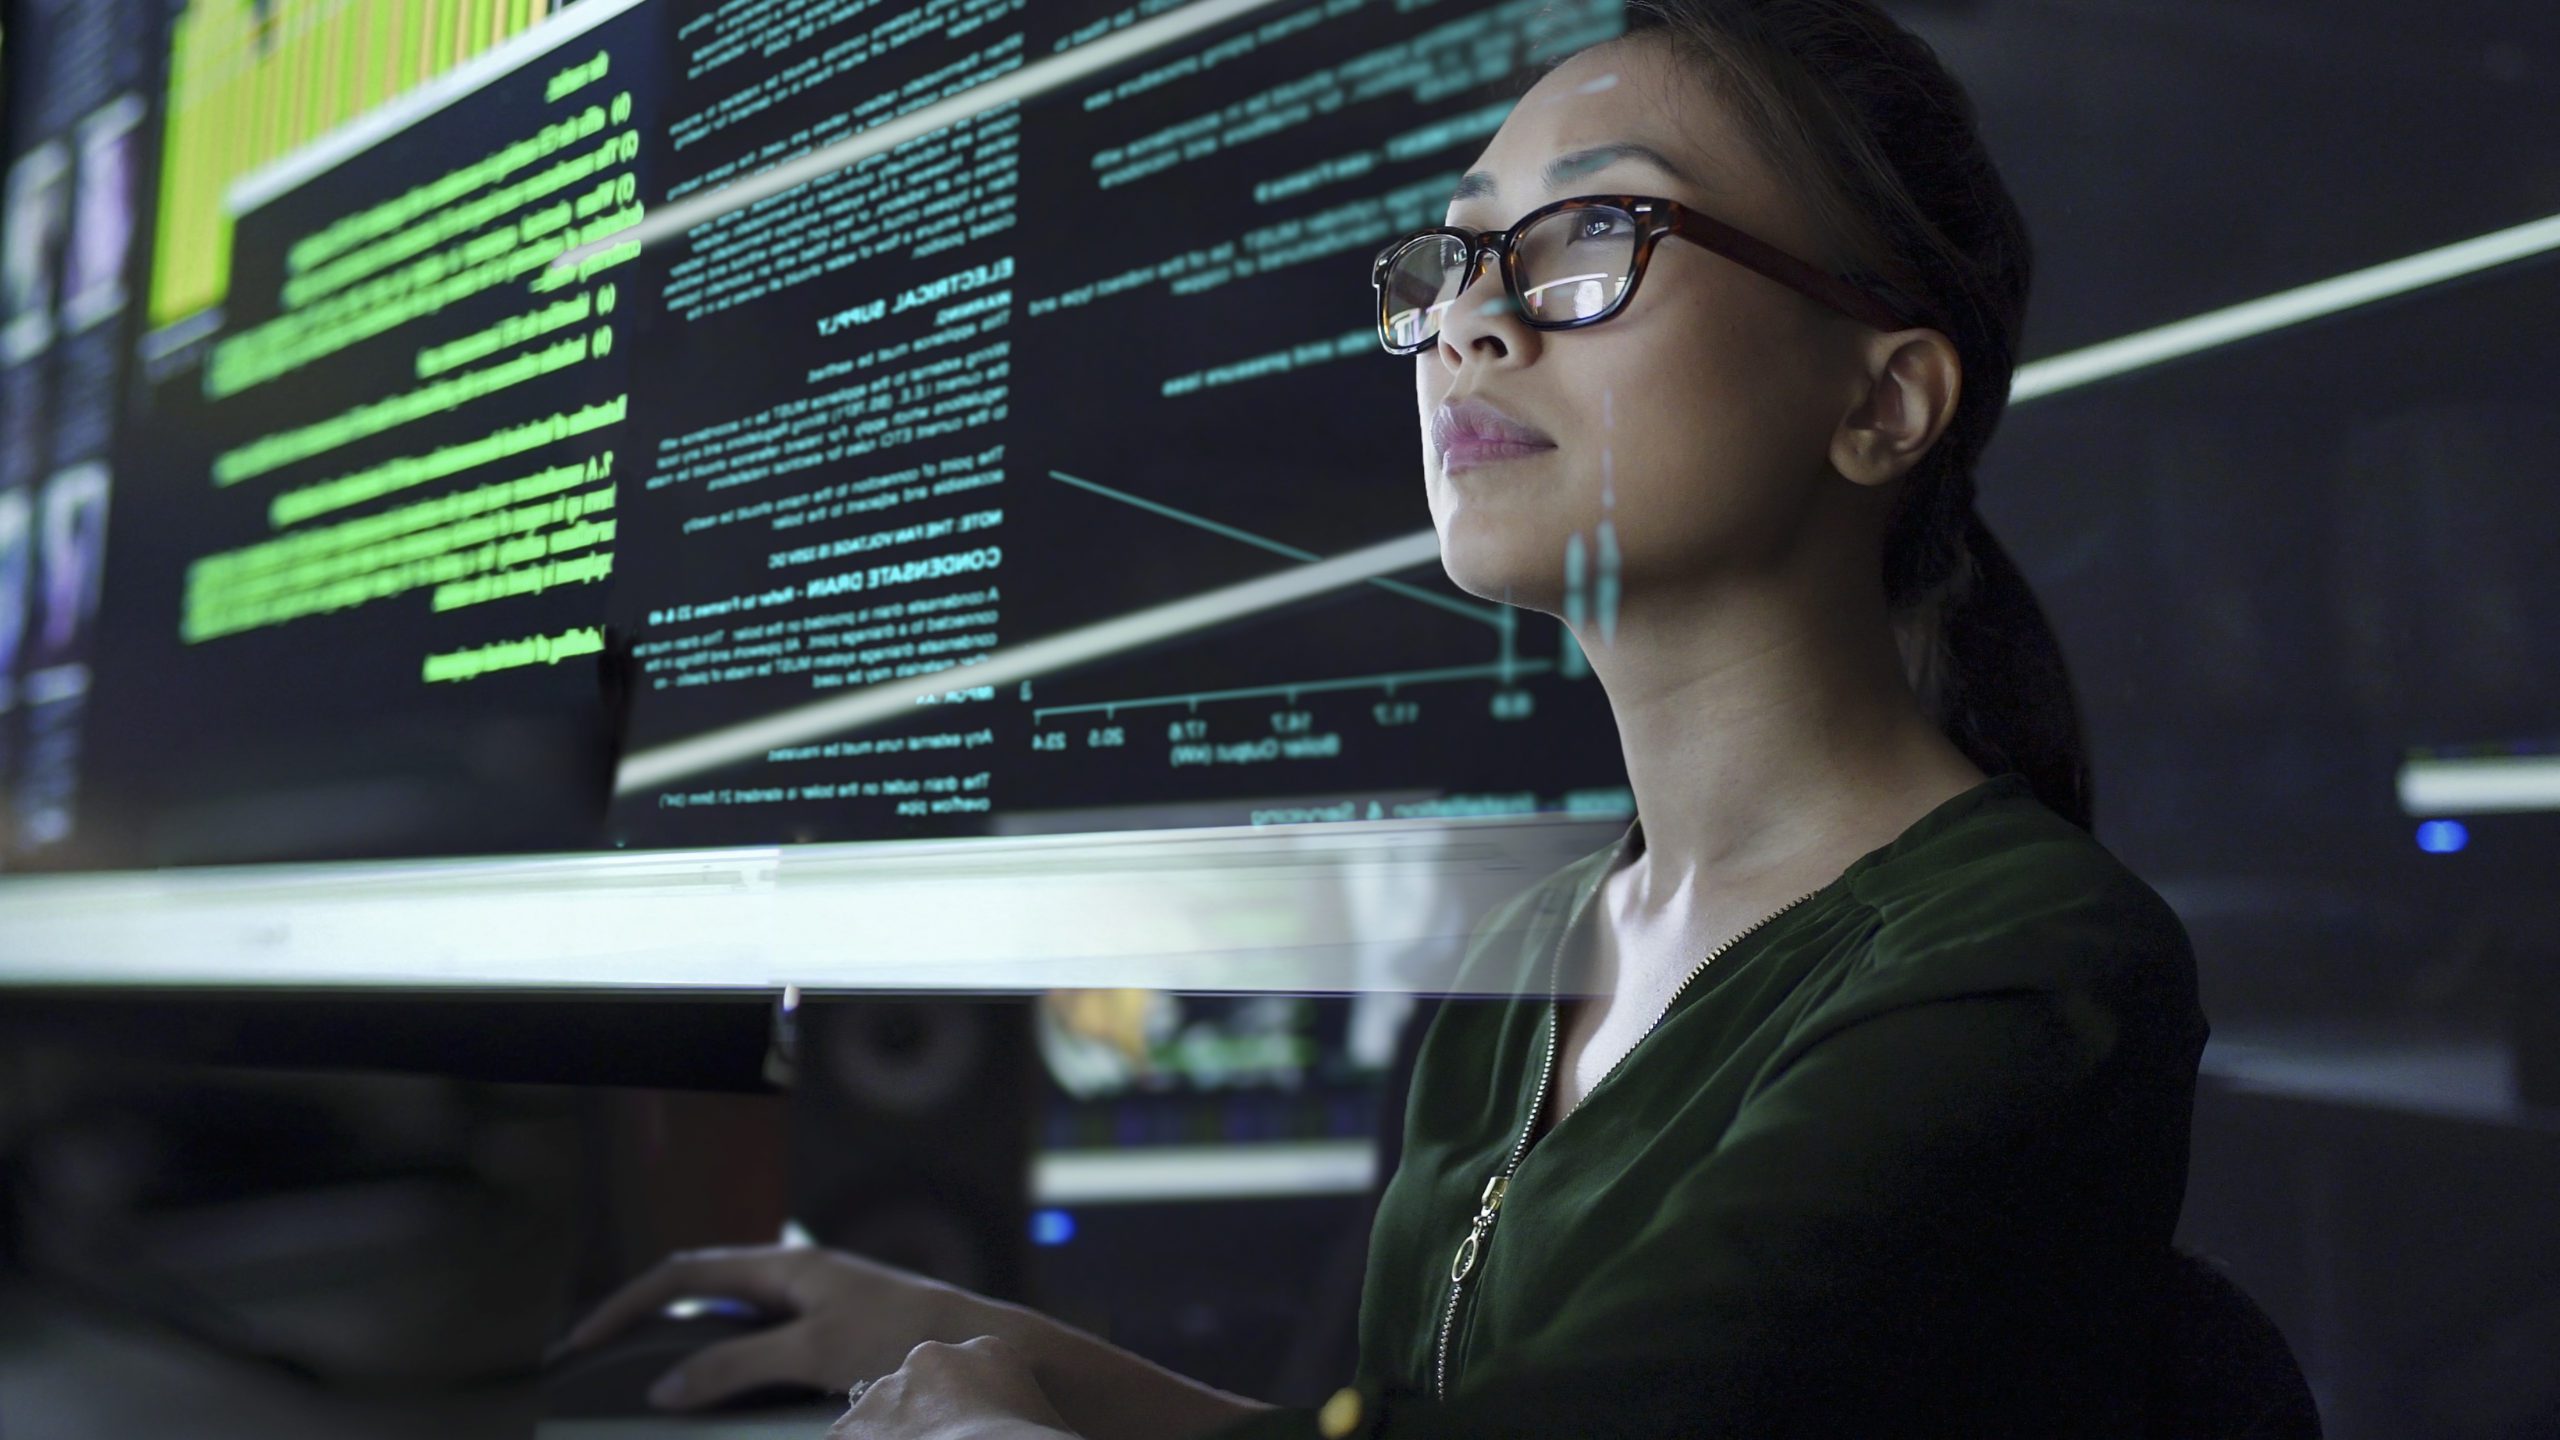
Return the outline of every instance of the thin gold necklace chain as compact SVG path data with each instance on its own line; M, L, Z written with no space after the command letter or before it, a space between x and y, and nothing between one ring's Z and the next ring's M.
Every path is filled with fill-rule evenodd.
M1447 1394L1448 1347L1466 1278L1489 1244L1492 1223L1500 1207L1502 1194L1523 1158L1552 1087L1561 1014L1561 962L1566 938L1577 928L1587 906L1603 886L1595 886L1578 901L1558 935L1551 957L1547 1037L1537 1090L1528 1115L1501 1171L1487 1183L1486 1196L1461 1248L1461 1260L1453 1268L1450 1291L1438 1340L1435 1369L1435 1389L1442 1400ZM1831 887L1826 885L1790 901L1715 947L1686 975L1633 1045L1613 1062L1606 1073L1585 1092L1585 1099L1607 1081L1663 1022L1690 986L1718 959L1751 934Z

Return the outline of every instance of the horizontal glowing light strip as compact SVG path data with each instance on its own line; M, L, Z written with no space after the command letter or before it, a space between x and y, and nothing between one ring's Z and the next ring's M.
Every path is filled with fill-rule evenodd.
M2011 403L2026 401L2124 374L2560 248L2560 216L2553 216L2302 286L2022 366L2013 376Z
M610 238L567 250L553 261L554 270L571 269L590 255L636 242L642 249L683 233L713 218L748 206L989 109L1032 98L1276 3L1272 0L1199 0L1192 4L1018 69L950 98L887 121L726 186L654 209L638 225L618 231Z
M803 994L892 991L1015 994L1062 988L1125 987L1199 992L1394 993L1449 990L1476 920L1531 880L1602 847L1625 821L1545 814L815 844L711 850L193 868L0 879L0 988L354 990L765 993L796 985Z
M2441 817L2507 812L2560 811L2560 755L2535 755L2413 759L2402 764L2396 780L2397 799L2403 812L2413 817Z
M2225 1035L2219 1026L2200 1056L2199 1072L2230 1089L2369 1109L2377 1108L2559 1133L2547 1110L2523 1103L2516 1080L2516 1058L2510 1043L2491 1035L2450 1039L2292 1027Z
M1376 1155L1371 1141L1355 1140L1221 1145L1145 1147L1087 1151L1051 1151L1034 1155L1031 1180L1032 1200L1037 1205L1094 1204L1360 1193L1370 1188L1376 1176Z
M616 793L650 790L682 777L762 756L768 751L913 713L922 697L987 685L1002 686L1222 623L1438 559L1437 533L1426 531L1171 602L1005 650L971 664L864 688L860 692L799 707L624 757L617 772Z

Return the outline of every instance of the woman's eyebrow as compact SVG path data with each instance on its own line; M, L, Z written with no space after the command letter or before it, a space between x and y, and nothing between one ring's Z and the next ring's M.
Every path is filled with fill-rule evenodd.
M1701 188L1711 188L1662 152L1641 142L1621 141L1584 148L1558 156L1546 165L1541 177L1547 189L1554 190L1568 180L1625 160L1647 162L1671 177ZM1498 184L1491 172L1475 171L1465 174L1450 195L1450 203L1473 198L1494 196Z

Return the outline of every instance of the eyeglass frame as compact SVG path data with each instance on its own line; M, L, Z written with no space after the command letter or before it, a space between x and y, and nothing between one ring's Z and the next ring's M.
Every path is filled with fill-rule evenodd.
M1411 245L1434 234L1455 239L1468 248L1459 296L1476 281L1488 252L1494 259L1506 293L1521 321L1533 329L1551 332L1587 327L1617 316L1634 297L1656 244L1666 235L1679 236L1875 328L1885 330L1908 328L1915 323L1872 291L1810 264L1725 222L1668 198L1630 195L1590 195L1565 198L1534 209L1503 231L1473 231L1457 226L1429 227L1404 235L1379 252L1373 263L1373 285L1378 295L1377 334L1389 354L1414 356L1433 346L1440 330L1406 348L1389 341L1386 282L1391 263ZM1630 215L1639 226L1625 287L1598 313L1563 321L1539 320L1531 315L1516 273L1515 237L1556 212L1607 207Z

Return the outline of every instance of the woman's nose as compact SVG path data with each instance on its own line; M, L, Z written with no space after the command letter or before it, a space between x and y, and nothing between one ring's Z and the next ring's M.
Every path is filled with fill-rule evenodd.
M1488 253L1481 262L1471 259L1471 270L1460 290L1444 310L1439 333L1443 361L1454 370L1463 364L1467 352L1482 342L1490 342L1493 358L1506 358L1517 352L1527 339L1527 328L1518 323L1497 264Z

